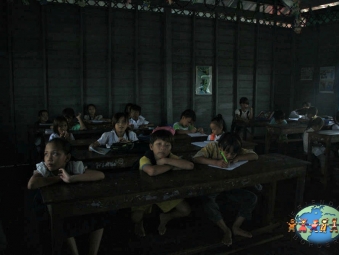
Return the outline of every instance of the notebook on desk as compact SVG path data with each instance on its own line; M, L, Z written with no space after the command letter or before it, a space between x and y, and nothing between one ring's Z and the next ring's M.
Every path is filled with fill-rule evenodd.
M245 161L239 161L235 163L232 163L228 166L230 167L224 168L223 168L213 165L208 165L208 166L221 169L226 170L232 170L248 162L248 160L243 160Z

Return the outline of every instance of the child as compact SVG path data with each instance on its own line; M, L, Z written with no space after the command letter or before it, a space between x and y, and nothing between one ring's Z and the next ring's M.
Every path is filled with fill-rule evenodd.
M132 105L135 105L132 103L127 103L125 106L124 112L127 114L128 114L128 119L130 119L131 118L130 113L131 109L130 111Z
M249 102L248 98L244 97L243 97L239 99L240 109L236 109L235 112L235 116L236 120L240 120L246 122L247 122L253 118L253 107L249 108Z
M38 155L42 155L42 151L44 146L44 144L42 141L43 139L43 135L45 130L42 128L41 124L48 124L52 122L49 119L49 115L47 110L40 110L38 113L39 120L34 123L34 125L33 132L31 133L34 138L34 142L37 154Z
M323 127L324 123L323 119L319 117L316 117L311 120L310 119L309 127L304 131L303 138L303 143L304 151L307 155L308 151L308 133L310 132L319 131ZM325 147L320 144L318 145L312 146L312 152L319 160L321 168L323 168L325 164L325 157L324 153L325 151Z
M89 104L87 107L88 115L85 115L84 118L85 121L98 120L103 120L103 116L101 115L96 115L96 106L93 104Z
M96 147L104 145L108 148L110 148L113 143L122 143L138 141L137 135L132 131L129 130L128 125L128 115L122 112L118 112L113 116L112 121L113 130L108 132L103 133L101 137L96 141L89 146L89 151L91 151L91 147Z
M199 133L204 133L204 132L203 128L198 128L194 127L194 123L196 120L196 115L194 111L190 109L188 109L181 113L180 121L173 124L173 128L174 128L176 134L183 134L201 132Z
M69 125L69 129L72 130L85 130L87 129L84 123L81 118L81 113L77 113L79 114L75 117L75 113L73 109L71 108L66 108L62 111L62 115L66 118ZM75 123L74 121L74 117L75 118L77 119L79 123Z
M142 116L140 115L141 113L141 107L137 105L133 104L130 107L130 114L129 125L131 129L147 128L147 127L152 125Z
M252 106L250 109L249 105L249 101L247 97L243 97L239 99L240 109L236 109L235 112L235 117L232 124L233 128L232 129L244 139L251 138L251 132L248 128L243 125L239 125L237 122L239 121L243 123L248 123L253 117L253 110Z
M339 109L333 117L333 119L334 123L331 128L333 130L339 130Z
M71 150L71 146L65 139L55 138L46 144L44 155L44 162L37 164L37 168L34 172L28 183L28 189L34 189L58 183L59 182L72 183L86 181L95 181L104 179L104 175L101 171L90 170L85 167L81 161L70 161L71 156L70 152ZM90 236L90 241L89 254L97 254L103 232L103 227L92 232ZM78 252L74 237L68 237L67 242L73 254L78 254Z
M210 127L212 132L213 133L208 136L207 140L211 141L215 141L219 140L219 139L224 132L226 132L226 125L224 120L223 119L221 114L219 114L211 120Z
M68 141L75 140L73 134L68 132L68 123L66 118L62 116L59 116L55 118L53 124L53 133L50 135L49 140L49 141L55 138L63 138Z
M244 220L251 218L251 214L256 204L257 198L255 194L247 190L241 189L237 189L226 192L208 195L202 197L204 209L207 214L209 219L213 221L224 233L222 240L223 245L232 245L232 234L241 236L251 238L252 234L240 228ZM225 168L232 162L237 162L241 160L257 160L258 156L255 152L242 148L241 138L237 134L228 132L223 134L218 141L218 143L210 143L199 151L193 158L193 161L200 164L213 165ZM230 199L237 202L240 206L238 215L232 226L232 232L226 225L223 219L218 205L215 199L221 194L225 195ZM221 152L224 154L228 162L223 159Z
M290 113L289 118L298 118L302 117L299 115L306 115L307 111L307 109L311 107L311 103L306 101L302 103L302 108L294 110Z
M194 167L193 163L175 156L171 152L173 141L174 130L169 127L157 127L151 134L149 146L150 150L146 152L139 162L139 170L142 170L150 176L155 176L171 170L192 169ZM174 200L161 202L156 204L163 212L160 216L160 223L158 230L160 235L164 235L166 231L166 226L167 222L174 218L189 216L191 210L189 205L182 199L176 199ZM144 213L151 213L152 205L138 207L132 208L132 220L135 224L135 234L139 236L145 236L145 232L143 226L143 219Z
M39 127L40 124L47 124L52 122L49 119L49 115L47 110L41 110L38 112L38 116L39 118L37 122L35 122L35 126Z
M287 121L285 119L285 113L281 110L276 110L274 113L273 117L269 124L287 125ZM275 139L279 138L278 139L279 142L287 142L287 134L282 134L277 137L273 138ZM274 139L272 138L271 138L272 141Z

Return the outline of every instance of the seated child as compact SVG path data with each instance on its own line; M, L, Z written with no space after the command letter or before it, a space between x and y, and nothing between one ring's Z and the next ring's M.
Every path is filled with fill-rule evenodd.
M151 126L154 125L148 122L144 117L140 115L141 113L141 107L137 105L133 104L130 107L130 114L129 125L131 129L137 129L148 128L146 127Z
M96 147L106 145L107 148L109 148L115 143L124 143L138 141L137 134L132 131L129 130L128 125L128 115L122 112L118 112L113 116L112 121L113 130L108 132L103 133L101 137L96 141L94 143L90 144L89 149L91 152L91 147Z
M66 118L69 125L69 129L72 130L85 130L87 129L84 123L81 118L81 113L77 113L79 114L75 117L75 113L73 109L71 108L66 108L62 111L62 115ZM76 123L74 119L76 118L77 119L79 123Z
M194 127L194 123L196 120L196 115L194 111L190 109L188 109L181 113L180 121L173 124L173 128L174 128L176 134L183 134L201 132L199 133L204 133L204 132L203 128L198 128Z
M311 103L306 101L302 103L302 108L294 110L290 113L289 118L298 118L302 117L299 115L306 115L307 109L311 107Z
M52 123L49 119L49 115L47 110L40 110L38 113L38 117L39 117L38 121L35 122L35 126L39 127L40 124L45 124Z
M299 119L298 120L298 121L303 122L308 122L309 125L310 123L310 122L313 118L317 117L318 111L317 107L312 106L307 109L306 116L302 117Z
M85 167L81 161L70 161L71 155L71 146L65 139L55 138L46 144L44 155L44 161L36 165L37 169L34 172L28 183L28 189L36 189L61 182L67 183L71 183L87 181L96 181L104 179L104 175L101 171L90 170ZM103 228L99 228L92 232L91 233L89 243L90 245L89 250L89 254L97 254L103 232ZM67 242L73 254L78 254L78 252L74 237L68 237Z
M245 189L236 189L224 192L203 196L202 199L204 209L209 219L211 220L223 231L224 235L221 242L228 246L232 244L232 234L241 236L251 238L252 234L240 228L245 219L251 219L251 214L256 204L257 198L255 194ZM232 162L237 162L241 160L258 160L258 155L253 151L242 148L241 138L237 134L228 132L223 134L220 138L217 143L210 143L199 151L193 158L193 161L200 164L213 165L225 168ZM235 220L232 226L232 232L226 225L220 211L218 203L216 201L217 197L221 197L226 196L233 201L237 202L240 207L237 218ZM226 157L227 161L223 160L223 155Z
M273 117L269 124L287 125L287 121L285 119L285 113L281 110L276 110L274 113ZM287 134L282 134L277 137L274 139L278 138L278 141L281 142L286 142L287 140Z
M59 116L55 118L53 124L53 133L50 135L49 140L49 141L55 138L63 138L68 141L75 140L73 134L68 132L68 123L66 118L62 116Z
M49 120L49 115L47 110L40 110L38 113L39 120L34 123L34 130L32 135L34 136L34 144L39 155L41 151L43 146L43 145L42 141L44 133L44 129L42 127L41 129L41 124L48 124L53 122Z
M222 134L224 134L225 131L226 133L226 125L224 120L223 119L221 114L219 114L211 120L210 127L212 132L213 133L208 136L207 140L214 141L218 141Z
M128 114L128 119L130 119L131 118L130 113L132 104L133 105L135 104L132 103L127 103L125 106L124 112L127 114Z
M178 157L172 154L171 150L174 138L174 130L168 127L157 127L152 133L150 139L150 145L149 143L150 150L146 152L139 162L139 170L143 171L150 176L154 176L159 175L171 170L193 169L194 165L193 163ZM160 235L164 235L166 231L166 224L172 219L189 215L191 210L189 204L182 199L175 199L175 200L160 202L155 204L164 212L160 214L160 223L158 229ZM131 216L132 220L135 224L135 234L139 236L145 236L145 233L143 225L143 219L144 213L150 213L153 205L145 205L147 206L133 207Z
M103 116L101 115L96 115L96 106L93 104L89 104L87 107L88 115L84 115L84 119L85 121L98 120L103 120Z
M248 134L250 139L251 137L251 132L248 128L243 126L244 125L238 125L238 121L245 123L247 123L251 120L253 119L253 110L252 106L250 109L249 105L249 101L247 97L243 97L239 99L240 109L236 109L235 112L235 117L232 124L233 128L231 129L233 130L243 139L247 139Z
M323 127L324 123L323 119L319 117L316 117L311 120L310 119L309 127L304 131L303 138L303 144L304 152L307 153L308 153L308 133L310 132L319 131ZM324 154L325 150L325 147L321 145L323 144L319 144L317 145L313 145L312 148L312 152L319 160L321 168L323 168L325 164L325 159L326 159ZM322 172L323 174L323 169Z

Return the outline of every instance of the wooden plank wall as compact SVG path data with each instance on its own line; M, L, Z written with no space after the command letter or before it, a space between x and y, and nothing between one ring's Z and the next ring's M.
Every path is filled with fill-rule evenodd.
M330 24L305 28L299 36L296 36L296 50L297 56L295 65L296 73L294 77L296 98L294 108L300 107L302 101L309 101L318 108L319 115L333 115L339 106L339 97L338 99L339 91L339 35L333 31L339 31L339 23L334 24ZM319 93L319 73L320 67L325 67L328 66L335 66L335 74L334 93ZM314 67L313 79L309 81L300 81L300 69L303 67Z
M273 29L267 26L199 17L195 15L184 16L167 12L156 13L132 10L110 8L90 7L81 8L77 5L63 4L53 4L41 5L33 0L27 7L15 1L12 7L5 3L1 2L0 31L0 76L6 92L1 95L2 122L1 129L16 146L19 153L25 155L28 149L26 126L36 121L38 111L45 108L49 110L51 118L60 114L63 108L72 107L77 112L83 112L86 104L93 103L97 105L98 111L106 117L111 117L113 113L123 110L127 102L137 102L142 108L142 115L156 124L170 124L179 120L181 112L188 108L193 108L197 114L197 125L205 128L209 132L209 120L219 112L223 115L229 129L235 108L239 107L238 100L243 96L247 96L255 107L255 112L271 109L273 88L276 82L285 88L277 89L276 104L289 108L291 79L286 78L291 74L291 58L292 32L287 29ZM195 96L195 65L211 65L213 68L214 96ZM169 115L167 111L170 104L172 108ZM275 31L279 37L274 36Z

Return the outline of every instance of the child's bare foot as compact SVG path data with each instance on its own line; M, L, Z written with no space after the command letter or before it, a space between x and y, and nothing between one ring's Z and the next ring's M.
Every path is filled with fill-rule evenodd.
M135 230L134 230L136 235L140 237L144 237L145 235L145 231L143 225L143 221L142 221L138 223L135 223Z
M225 245L229 246L232 245L232 233L230 229L228 227L227 230L224 234L221 242Z
M251 233L241 229L241 228L233 226L232 229L234 235L242 236L243 237L252 238L252 234Z
M164 235L166 232L166 225L169 220L169 218L167 214L163 213L161 213L160 216L160 223L158 229L158 231L160 235Z

